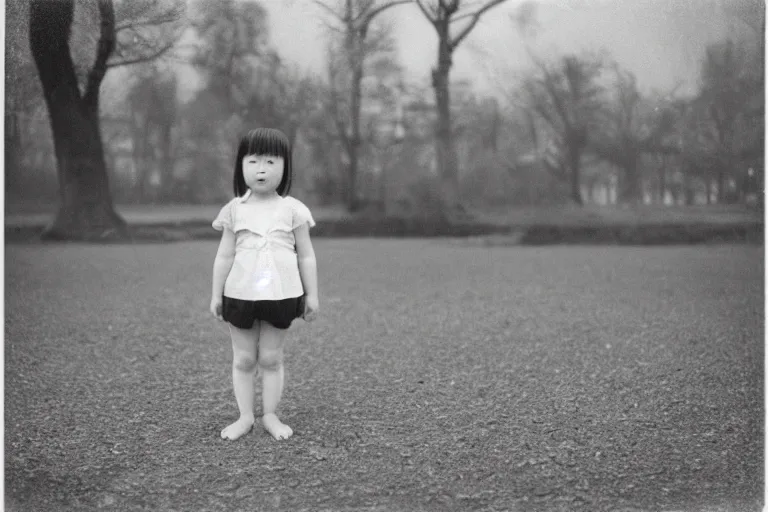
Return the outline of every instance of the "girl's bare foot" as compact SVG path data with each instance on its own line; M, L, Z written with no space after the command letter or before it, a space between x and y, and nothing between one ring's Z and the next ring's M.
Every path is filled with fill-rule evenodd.
M255 421L252 415L249 417L242 417L222 430L221 435L222 439L235 440L242 436L250 431Z
M293 432L290 427L282 423L274 413L264 414L262 422L266 430L277 440L285 440L292 436Z

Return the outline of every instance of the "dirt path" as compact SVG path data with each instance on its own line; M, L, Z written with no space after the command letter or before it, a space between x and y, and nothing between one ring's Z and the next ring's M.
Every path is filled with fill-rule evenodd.
M214 241L162 245L13 245L6 247L5 416L6 509L14 511L105 510L218 510L450 511L455 510L760 511L763 485L763 249L753 246L643 248L565 247L469 247L438 240L325 240L318 240L323 317L314 324L296 323L287 348L287 388L280 412L297 434L287 443L277 444L258 429L235 444L220 441L217 431L237 414L229 380L230 349L226 329L207 316L210 268L216 247Z

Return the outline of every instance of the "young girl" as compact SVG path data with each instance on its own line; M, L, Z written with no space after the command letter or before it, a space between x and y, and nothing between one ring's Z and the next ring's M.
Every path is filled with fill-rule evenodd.
M292 163L290 143L283 133L274 129L261 128L249 132L241 139L235 161L234 180L235 198L223 207L212 224L222 235L213 268L211 311L215 317L229 323L233 350L232 374L234 393L240 414L239 419L221 431L222 439L235 440L251 430L254 423L254 380L259 366L262 374L262 424L277 441L292 436L292 429L281 422L275 414L282 394L284 377L283 364L283 348L287 329L295 318L301 317L311 322L319 311L316 260L308 229L316 224L308 208L298 200L288 196L292 178Z

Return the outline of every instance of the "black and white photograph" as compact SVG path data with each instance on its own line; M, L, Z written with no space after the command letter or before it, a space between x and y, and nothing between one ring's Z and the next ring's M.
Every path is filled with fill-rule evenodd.
M254 512L766 512L765 252L765 1L761 0L6 0L4 4L4 196L3 507L8 512Z

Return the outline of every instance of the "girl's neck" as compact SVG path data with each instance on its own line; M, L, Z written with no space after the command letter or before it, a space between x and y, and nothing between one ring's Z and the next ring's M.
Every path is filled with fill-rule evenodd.
M246 201L248 203L264 203L271 202L280 198L281 197L276 191L268 193L257 193L250 189L250 194Z

